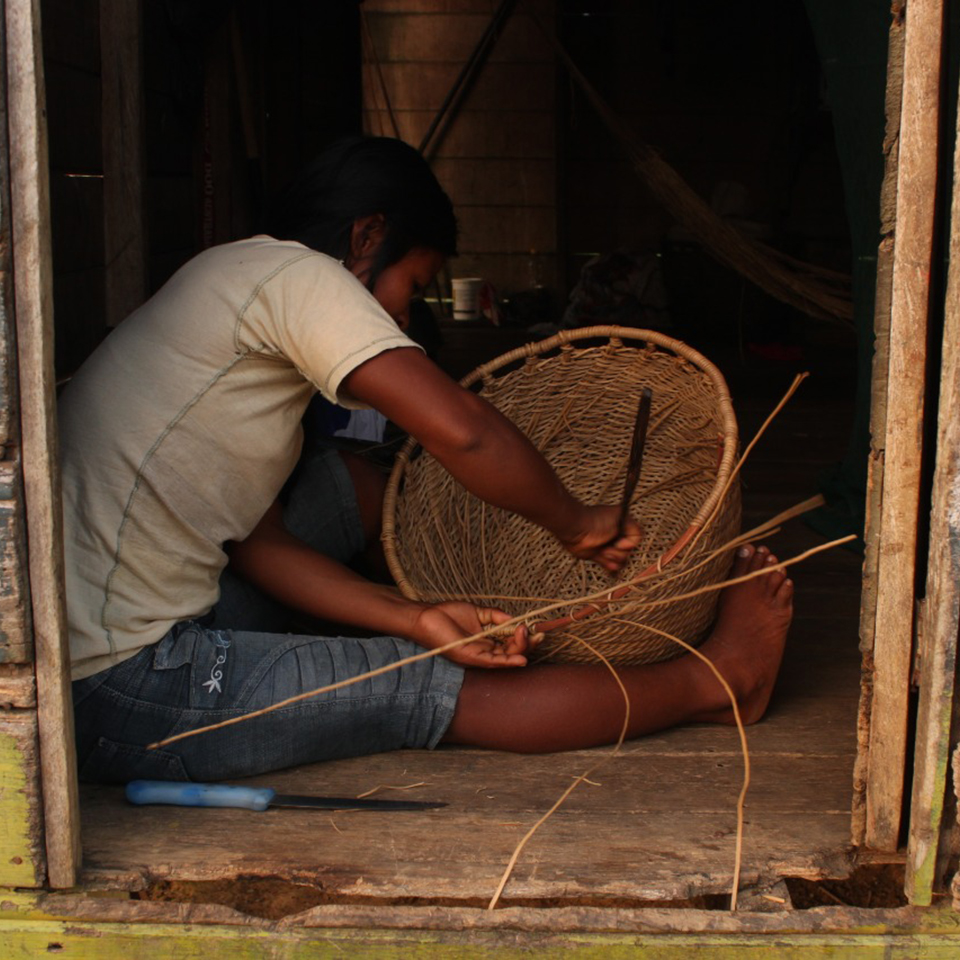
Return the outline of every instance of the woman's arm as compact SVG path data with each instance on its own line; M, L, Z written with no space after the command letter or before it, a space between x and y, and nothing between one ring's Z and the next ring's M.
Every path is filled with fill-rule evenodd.
M368 581L340 563L321 554L288 532L283 524L281 507L275 503L247 538L230 546L230 565L235 571L287 606L319 618L357 626L377 634L403 637L431 649L477 633L486 627L510 619L506 612L457 602L437 604L418 603L404 598L395 588ZM463 665L479 667L524 666L531 644L526 628L519 627L501 641L477 640L447 653L448 658Z
M392 349L365 362L344 379L343 388L357 400L369 404L413 436L466 488L486 502L519 514L553 533L574 556L594 560L613 572L621 568L642 534L636 523L630 521L624 536L620 536L618 506L585 506L566 489L548 463L521 432L491 404L454 382L417 349Z

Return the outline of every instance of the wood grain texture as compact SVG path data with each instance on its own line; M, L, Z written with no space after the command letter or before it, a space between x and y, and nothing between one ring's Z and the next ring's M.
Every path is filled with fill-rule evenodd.
M865 841L872 848L894 850L899 842L907 745L907 720L915 602L914 587L921 478L922 432L926 378L926 346L938 163L938 134L943 8L942 0L916 0L907 6L892 296L877 590L877 603L873 650L873 682L867 778Z
M224 925L205 919L198 908L191 922L117 924L106 922L78 923L13 919L3 923L6 941L14 956L39 957L51 952L101 960L162 960L201 957L217 960L336 960L345 956L394 960L484 960L527 960L531 955L562 956L568 953L614 960L687 960L692 956L713 960L765 960L774 954L779 960L842 957L846 960L876 960L881 957L914 957L926 960L953 960L959 936L947 917L938 917L935 924L891 911L839 911L849 924L846 929L815 929L820 914L798 923L756 914L751 924L744 922L734 931L725 931L723 921L704 922L704 929L691 932L681 929L666 934L647 911L609 931L585 933L571 928L571 917L566 917L562 932L547 927L528 933L515 912L498 911L486 919L479 910L465 922L448 912L443 925L397 927L382 910L350 914L361 922L349 928L335 919L328 929L319 923L313 928L234 922ZM859 927L853 926L853 917L860 915ZM684 917L688 911L673 911Z
M877 256L877 278L874 315L874 357L871 376L870 445L865 503L865 541L860 636L865 663L858 723L859 744L855 775L852 833L855 843L863 845L866 832L866 797L870 712L872 704L872 665L877 603L877 585L880 545L880 531L885 439L890 326L894 259L900 125L902 99L904 43L903 0L893 3L888 45L888 62L885 111L886 127L884 142L884 176L881 189L881 236Z
M36 887L42 884L45 873L41 802L39 782L35 774L39 764L36 713L4 711L0 713L0 887Z
M54 396L52 289L46 137L39 14L39 0L10 0L6 4L6 68L10 139L10 173L13 237L16 253L14 277L20 389L24 495L28 517L27 538L39 705L40 769L47 789L43 791L48 880L53 887L73 886L80 857L76 767L63 592L62 530Z
M820 934L845 937L847 943L856 943L856 936L882 930L889 954L897 937L960 934L960 917L951 911L910 908L869 909L843 906L763 914L649 906L641 907L568 906L543 909L532 906L507 906L492 912L476 907L423 904L374 904L324 903L275 921L213 902L141 900L87 895L83 892L4 891L4 931L29 922L59 921L92 932L112 924L156 933L162 924L188 924L198 936L203 926L219 925L224 936L230 926L239 937L243 930L269 932L275 939L282 932L330 930L459 931L469 935L476 932L503 930L544 934L626 933L734 935L731 943L741 943L737 936L766 934L777 938L766 946L780 945L784 937ZM635 951L628 955L634 958L645 956ZM662 960L664 954L657 952L650 955Z
M128 807L115 789L84 790L85 881L136 885L159 879L205 880L239 876L285 876L316 884L332 895L356 897L489 898L517 842L571 780L598 759L596 755L571 754L549 758L514 757L481 752L445 751L435 754L408 753L308 768L257 780L282 790L314 793L361 792L381 784L427 783L424 787L397 795L446 800L448 809L406 815L273 811L260 816L241 811ZM736 750L678 753L655 756L632 752L594 775L600 786L582 786L529 844L506 889L510 898L624 897L639 900L674 900L730 890L735 823L734 806L740 779L740 758ZM755 778L749 801L744 883L782 874L814 878L843 873L849 866L849 756L755 754ZM831 796L824 793L825 779L837 785Z
M932 901L934 889L942 878L938 876L938 853L941 831L954 829L954 824L943 824L944 803L948 786L958 635L960 628L960 235L954 230L951 239L943 334L936 455L930 516L930 539L925 599L924 645L922 649L919 699L908 847L907 891L912 903L927 905ZM954 192L951 208L951 223L960 224L960 148L954 160Z
M18 378L10 212L7 191L0 191L0 663L19 663L32 661L33 650L29 612L29 593L26 562L25 521L20 464L20 411ZM0 182L8 181L8 153L7 108L4 79L0 77Z
M19 443L9 449L17 458L0 462L0 663L28 663L32 661L33 651L27 566L24 508L22 493L22 481L19 466Z
M0 710L23 709L36 709L36 682L33 664L0 664Z

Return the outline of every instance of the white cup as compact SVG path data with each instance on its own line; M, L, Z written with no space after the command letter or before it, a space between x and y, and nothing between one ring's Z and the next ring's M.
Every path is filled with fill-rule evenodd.
M484 282L483 278L469 277L470 278L452 278L453 308L453 319L458 320L473 320L480 319L482 315L480 297Z

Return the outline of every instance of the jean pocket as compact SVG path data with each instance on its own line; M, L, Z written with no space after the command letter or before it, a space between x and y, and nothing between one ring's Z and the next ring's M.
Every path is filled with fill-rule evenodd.
M193 662L195 656L198 636L202 633L194 621L182 621L169 630L154 646L152 668L159 671L172 670Z
M157 749L149 750L141 746L113 741L100 736L94 748L80 767L79 776L82 781L102 783L125 783L134 779L144 779L186 781L190 780L181 758L173 753Z

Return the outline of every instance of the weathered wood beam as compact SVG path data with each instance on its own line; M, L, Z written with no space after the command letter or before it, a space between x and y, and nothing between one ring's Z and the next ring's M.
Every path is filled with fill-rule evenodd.
M42 885L45 874L44 840L41 790L39 780L35 775L39 765L37 735L37 717L34 711L1 710L0 715L0 838L0 887L29 887ZM0 932L0 944L5 941Z
M0 663L32 663L33 651L29 610L29 590L26 572L26 544L20 461L19 387L18 383L10 212L8 190L0 193ZM7 159L8 155L7 112L4 77L0 77L0 183L6 183L8 176ZM4 32L0 20L0 35Z
M937 882L937 857L948 778L958 635L960 628L960 137L954 163L954 185L950 214L951 230L941 366L936 458L930 516L930 542L925 601L924 638L920 667L920 687L907 866L907 892L913 904L929 905Z
M10 148L10 185L13 241L15 246L14 275L21 408L22 462L27 523L28 563L36 656L40 757L42 771L48 882L55 887L74 886L80 859L79 812L63 585L62 516L57 457L53 349L53 308L48 167L39 0L5 0L6 70Z
M0 665L12 663L32 663L33 650L30 619L29 596L26 569L26 542L20 464L19 439L11 436L6 439L7 452L11 459L0 459ZM0 444L5 443L4 438L0 436ZM0 328L0 338L5 333ZM12 386L17 385L14 377Z
M926 381L926 344L935 221L944 0L912 0L907 6L890 337L882 501L873 660L874 671L867 771L865 843L873 849L896 849L900 835L908 730L908 711L914 619L917 538L920 504L924 400Z
M245 915L220 905L127 901L93 897L26 895L14 892L5 897L0 934L12 955L30 957L56 953L143 960L189 957L285 960L307 957L317 960L355 955L383 960L496 957L500 960L520 960L549 950L552 956L580 954L648 960L687 960L692 956L709 960L752 960L773 955L780 960L809 960L813 957L842 957L846 960L873 960L880 957L955 957L960 935L956 913L910 908L879 910L841 907L754 914L699 910L575 907L546 909L517 906L491 912L475 908L324 905L278 922Z
M852 842L859 846L864 843L866 831L866 787L869 744L870 712L872 704L873 655L877 602L877 584L880 548L880 528L886 422L887 387L894 258L900 126L902 104L904 45L904 0L895 0L892 6L889 36L885 104L886 127L883 146L885 168L880 200L880 241L877 254L877 273L874 318L874 354L871 379L870 444L865 507L865 547L861 596L860 641L863 662L858 730L858 754L855 766L852 814Z
M0 664L0 711L6 711L12 709L34 709L36 705L36 681L34 669L32 664Z

